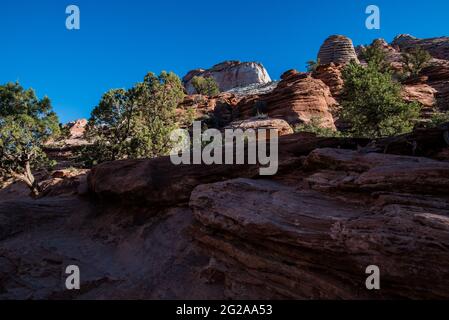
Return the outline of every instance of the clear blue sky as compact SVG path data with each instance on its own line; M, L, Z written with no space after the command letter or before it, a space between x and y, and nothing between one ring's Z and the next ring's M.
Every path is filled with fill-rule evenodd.
M263 63L272 77L276 79L285 71L292 68L303 70L307 60L314 59L323 40L331 34L343 34L351 37L356 44L370 43L375 38L382 37L390 41L399 33L409 33L419 37L431 37L449 35L449 2L445 0L410 1L398 0L342 0L338 1L282 0L228 0L224 1L208 0L164 0L160 1L140 0L2 0L0 6L1 47L0 54L0 83L19 80L23 86L34 88L40 97L48 94L62 122L88 116L104 92L111 88L129 87L141 80L147 72L173 71L182 77L189 70L200 67L206 68L224 60L258 61ZM79 5L81 13L81 31L70 31L65 28L65 8L71 4ZM381 10L381 31L365 29L365 8L370 4L378 5Z

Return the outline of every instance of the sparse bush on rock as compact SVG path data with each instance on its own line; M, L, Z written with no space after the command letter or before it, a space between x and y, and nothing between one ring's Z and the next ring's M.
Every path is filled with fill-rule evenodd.
M313 60L309 60L307 63L307 71L310 72L315 72L316 70L320 65L320 59L315 60L317 61Z
M318 117L312 117L312 119L307 123L303 123L299 125L297 125L294 129L295 133L305 132L309 133L313 133L317 135L315 136L322 137L342 137L343 133L339 131L333 130L324 126L320 118Z
M204 78L206 77L196 76L192 79L192 84L198 94L209 96L214 96L220 93L220 91L218 85L214 79L210 77Z
M402 58L404 71L406 75L411 78L419 76L421 72L428 64L432 57L427 51L418 46L402 53Z

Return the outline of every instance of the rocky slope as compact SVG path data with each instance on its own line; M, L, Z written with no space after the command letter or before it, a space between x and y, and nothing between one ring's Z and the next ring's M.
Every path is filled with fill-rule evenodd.
M206 252L210 252L226 275L228 295L251 298L254 293L259 298L333 299L402 298L443 298L448 296L446 280L449 261L447 250L449 224L449 199L445 191L449 185L449 164L423 158L376 154L362 154L349 150L317 149L306 158L301 172L291 176L289 182L240 179L196 187L192 194L190 205L199 224L196 237ZM379 266L382 274L382 289L377 294L364 289L365 268L370 265Z
M438 59L449 60L449 37L441 37L426 39L420 39L410 35L404 34L399 35L393 40L392 45L398 47L402 50L406 50L414 47L419 46L430 53L434 58Z
M448 299L449 241L449 123L433 129L416 129L412 134L373 141L364 139L320 138L308 133L292 134L291 126L318 117L327 128L335 128L333 114L342 93L342 65L355 57L347 38L333 37L324 43L320 55L329 64L321 65L312 73L286 72L278 83L256 84L212 97L188 95L178 111L193 107L197 114L220 128L273 128L279 131L279 171L275 177L259 177L260 165L190 165L174 166L167 157L148 160L126 160L101 164L90 171L68 169L69 161L49 176L43 177L44 195L33 201L19 183L0 190L0 299L349 299ZM421 101L428 111L449 109L449 77L448 60L434 59L420 77L403 85L404 100ZM82 290L77 293L64 290L65 267L70 264L81 266ZM381 274L381 291L368 291L365 286L366 268L370 265L379 266ZM49 146L47 152L56 159L69 159L74 146L65 143L61 146ZM213 68L218 72L231 72L222 81L235 84L239 64L229 63ZM392 64L397 63L401 45L382 42ZM81 141L85 120L71 124L71 139ZM439 48L441 43L433 41L423 41ZM431 49L441 58L441 50Z
M131 299L248 299L315 298L326 299L449 298L447 278L449 267L448 241L449 215L449 158L439 158L449 147L449 124L436 129L421 129L410 135L371 142L366 140L319 138L309 134L295 134L280 137L280 169L278 175L269 179L259 179L257 166L173 166L168 158L149 160L130 160L101 164L88 175L87 192L80 192L79 185L62 193L52 193L39 200L13 198L0 200L0 298L39 299ZM76 293L64 290L64 267L70 264L81 266L82 290ZM369 291L364 287L367 265L378 265L381 271L381 291Z

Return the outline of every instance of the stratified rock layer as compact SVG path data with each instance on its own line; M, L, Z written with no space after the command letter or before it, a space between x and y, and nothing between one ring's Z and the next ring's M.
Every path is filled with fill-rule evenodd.
M421 39L414 37L410 35L399 35L393 40L392 45L399 47L403 51L413 48L418 47L418 46L429 52L434 58L438 59L449 60L449 37L439 37L435 38Z
M335 127L331 111L337 104L331 93L329 88L323 81L314 78L309 75L292 70L282 75L282 80L273 91L265 95L249 97L242 100L237 106L236 111L241 119L245 119L253 116L258 112L266 114L271 118L282 119L293 125L300 123L307 123L315 118L320 120L323 127L334 129Z
M193 191L190 205L198 222L196 238L205 252L214 257L216 268L225 274L226 294L230 297L273 299L289 298L300 299L372 299L401 298L424 299L449 297L449 252L447 246L449 239L449 198L446 191L449 186L449 163L429 159L331 149L320 149L311 153L305 161L303 171L289 176L289 180L270 181L241 179L200 186ZM381 274L381 291L369 291L365 286L366 268L372 265L379 266Z
M343 92L344 82L342 74L342 66L338 66L333 63L327 65L319 65L315 71L312 74L314 78L322 80L329 88L333 97L338 99Z
M449 110L449 61L443 60L433 60L431 64L422 71L423 75L428 77L427 83L437 91L436 96L437 102L437 106L440 110L447 111Z
M319 63L325 65L332 63L339 64L344 64L348 63L352 60L359 61L353 45L352 40L344 36L340 35L333 35L326 39L320 49L318 55Z
M79 193L79 185L50 186L46 197L34 200L5 189L0 191L0 299L198 299L339 298L352 299L417 298L449 298L449 251L447 247L449 226L449 162L435 159L447 159L449 139L448 124L434 129L419 129L412 134L370 142L364 139L319 138L311 134L294 134L279 137L279 170L277 176L260 178L257 165L212 166L202 165L175 166L168 158L118 161L101 164L92 170L88 178L89 190ZM65 267L74 264L81 268L82 291L65 291ZM365 288L366 268L376 264L381 270L381 291L370 291ZM70 172L54 172L54 179L70 179Z

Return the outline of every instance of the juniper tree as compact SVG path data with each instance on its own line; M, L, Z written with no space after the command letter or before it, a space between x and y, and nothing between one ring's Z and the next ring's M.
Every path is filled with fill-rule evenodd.
M408 50L402 53L402 61L404 70L409 77L414 77L418 76L421 72L428 64L432 57L427 51L418 46Z
M209 96L214 96L219 94L220 92L218 85L214 79L210 77L204 78L206 77L195 76L192 80L192 84L198 94Z
M177 117L176 108L184 97L184 90L180 78L173 73L162 72L158 77L152 73L147 74L142 82L138 83L129 90L121 89L111 90L104 95L99 103L92 112L86 132L86 137L94 144L90 147L85 148L84 152L87 159L87 164L95 164L100 162L131 158L155 157L168 154L171 147L169 136L172 130L179 127L185 119Z
M0 87L0 176L4 179L12 178L24 182L30 189L33 196L37 196L40 191L39 185L34 176L34 172L40 170L48 169L52 164L47 157L43 149L43 145L52 137L59 135L59 125L57 115L52 111L51 101L46 97L40 100L36 97L35 92L31 89L26 90L18 83L8 83Z
M343 71L344 85L344 89L341 112L341 118L346 122L351 124L353 135L361 137L376 138L400 134L408 132L413 129L415 121L419 115L420 105L417 103L406 103L401 96L401 88L400 84L394 81L390 72L381 72L376 64L370 63L367 67L351 62Z

